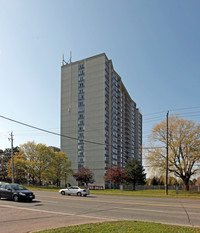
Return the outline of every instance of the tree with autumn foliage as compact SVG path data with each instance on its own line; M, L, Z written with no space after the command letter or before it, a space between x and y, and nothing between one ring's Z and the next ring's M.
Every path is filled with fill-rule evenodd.
M106 176L105 177L105 181L107 182L111 182L115 184L121 184L125 181L127 176L126 175L124 169L121 167L112 167L114 168L110 168L107 172Z
M200 166L200 124L196 125L194 121L191 121L180 118L177 116L171 116L168 120L168 144L169 148L168 159L168 169L170 173L179 178L184 182L185 190L189 190L189 182L192 176L196 174L200 171L199 164ZM153 129L150 140L150 145L156 148L156 149L148 151L148 155L146 157L146 161L148 161L148 165L152 167L154 171L158 171L162 174L164 174L166 170L166 146L167 138L166 121L164 121L159 124L156 124Z
M90 184L94 183L95 179L94 181L94 174L89 168L85 167L81 167L80 170L81 171L77 171L79 172L73 174L73 176L76 180L77 181L81 183L85 183L86 185L87 186L90 182Z

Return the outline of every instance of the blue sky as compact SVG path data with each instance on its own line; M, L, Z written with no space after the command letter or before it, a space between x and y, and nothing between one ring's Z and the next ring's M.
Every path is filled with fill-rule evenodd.
M199 123L200 113L200 33L200 0L170 0L166 1L154 0L97 0L47 0L12 0L0 0L0 115L41 128L59 133L60 129L60 82L62 54L66 54L64 59L69 60L70 49L72 53L72 62L77 60L105 52L112 61L115 69L121 77L132 98L137 104L144 116L143 133L145 143L153 125L165 119L167 111L170 110L170 114L183 114L179 116ZM0 149L11 147L8 139L10 132L14 132L14 147L33 140L37 143L44 143L49 146L60 146L60 141L59 137L35 130L0 118Z

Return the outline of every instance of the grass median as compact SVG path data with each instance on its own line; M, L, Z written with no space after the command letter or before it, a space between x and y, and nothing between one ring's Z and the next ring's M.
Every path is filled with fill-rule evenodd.
M107 189L105 190L90 190L90 194L93 195L108 195L127 196L134 196L149 197L153 197L172 198L183 198L200 199L200 192L189 191L185 191L179 190L178 194L177 195L175 190L168 190L168 195L165 195L165 190L152 190L132 191L124 191L122 192L118 189ZM57 192L61 189L54 186L27 186L28 189L34 190L49 191Z
M168 190L168 195L165 195L165 190L149 190L131 191L125 191L121 192L120 190L91 190L91 194L106 195L112 195L129 196L133 196L150 197L154 197L173 198L195 198L200 199L200 194L199 192L189 191L184 191L180 190L177 195L175 190Z
M110 232L127 233L137 232L154 233L173 233L177 232L184 233L200 233L200 228L184 227L176 226L157 223L146 222L136 221L117 221L115 222L95 223L64 227L60 228L52 229L41 231L38 232L43 233L94 233L112 233Z

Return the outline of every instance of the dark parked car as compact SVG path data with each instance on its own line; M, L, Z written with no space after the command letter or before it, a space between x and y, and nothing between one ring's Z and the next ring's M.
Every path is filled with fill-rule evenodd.
M32 201L35 197L35 196L32 191L27 190L23 185L17 184L12 184L4 183L0 185L0 198L5 198L13 200L17 202L18 201L23 200Z

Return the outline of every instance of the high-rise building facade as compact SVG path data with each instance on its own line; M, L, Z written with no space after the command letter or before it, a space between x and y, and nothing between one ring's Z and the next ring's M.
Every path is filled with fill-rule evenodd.
M135 158L142 162L142 154L140 148L142 144L142 116L126 89L120 77L114 69L112 62L104 53L78 61L64 64L61 69L61 150L67 153L69 159L72 163L72 169L76 172L82 167L87 167L94 173L95 185L106 187L104 179L107 169L113 166L124 167L128 159ZM72 178L71 182L74 182Z

